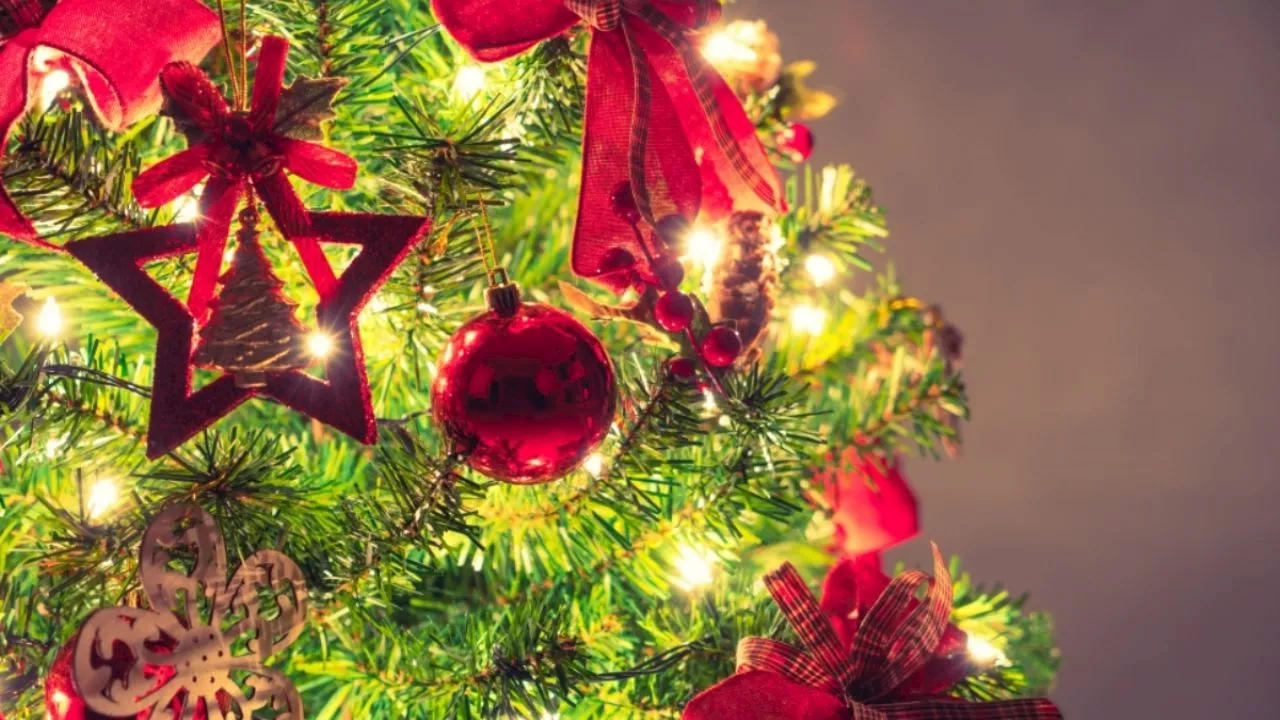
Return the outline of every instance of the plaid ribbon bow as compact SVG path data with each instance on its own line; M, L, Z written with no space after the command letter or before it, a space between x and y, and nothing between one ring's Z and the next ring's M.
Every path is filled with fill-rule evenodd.
M583 142L583 171L573 252L574 272L622 291L624 284L600 273L600 261L608 250L621 246L637 258L646 257L628 223L613 214L610 197L623 181L628 181L642 217L650 223L670 213L692 218L702 211L712 219L736 210L774 211L783 207L779 180L737 96L702 56L689 34L719 16L717 0L529 0L514 10L508 0L432 0L435 16L471 54L481 61L497 61L516 55L581 23L592 29Z
M952 609L952 587L950 574L938 548L934 545L934 579L922 603L915 600L916 589L930 580L921 570L904 573L892 581L859 624L850 649L843 648L830 622L796 569L788 563L765 577L766 587L801 640L803 649L772 639L752 637L741 640L737 651L738 674L694 699L683 716L688 720L726 716L726 707L740 718L820 718L837 720L1062 720L1059 710L1047 698L975 703L955 699L930 697L907 701L885 700L932 657L946 629ZM774 702L775 707L751 707Z

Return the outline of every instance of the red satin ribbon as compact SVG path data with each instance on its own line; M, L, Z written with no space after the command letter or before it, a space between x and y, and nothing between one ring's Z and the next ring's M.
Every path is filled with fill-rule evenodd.
M257 192L282 233L293 242L322 299L331 296L338 283L312 231L305 208L286 176L286 171L325 188L346 189L353 186L358 164L344 153L310 142L293 139L276 132L276 114L281 94L288 43L283 37L271 36L263 40L255 76L250 110L232 111L221 92L202 71L188 63L176 63L165 68L160 79L178 114L205 134L204 140L146 170L134 179L133 189L138 202L144 209L168 203L207 179L199 201L200 215L197 232L198 255L188 302L191 314L202 322L206 319L218 277L233 215L250 185Z
M173 61L199 61L221 38L217 15L196 0L61 0L45 14L44 4L36 0L0 0L0 13L5 13L5 30L14 34L0 41L0 147L14 124L39 97L33 58L36 47L50 48L64 54L83 88L89 105L105 127L116 132L159 109L162 100L157 79L162 67ZM20 213L7 194L0 188L0 233L54 250L58 248L38 238L34 225Z
M687 33L720 10L713 0L526 0L515 10L509 0L432 0L434 14L464 48L480 61L497 61L516 55L583 22L592 29L583 142L583 164L578 219L573 248L573 271L621 291L626 285L599 272L601 259L610 248L623 247L636 258L646 258L629 224L613 213L609 197L620 183L630 181L641 214L650 222L674 212L691 219L701 211L711 220L737 210L775 211L783 207L780 183L752 124L732 90L701 56Z

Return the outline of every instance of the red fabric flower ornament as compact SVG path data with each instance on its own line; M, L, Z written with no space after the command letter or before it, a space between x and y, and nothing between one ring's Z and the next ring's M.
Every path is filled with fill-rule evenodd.
M77 76L90 107L105 127L116 132L157 110L162 102L157 77L166 64L176 61L198 62L221 38L217 15L196 0L61 0L0 0L0 147L4 143L13 124L37 101L40 70L36 65L36 48L47 48L66 57L66 66ZM0 233L49 248L56 247L39 240L34 226L18 210L9 197L0 188Z
M844 556L854 557L869 553L878 553L912 538L919 532L918 501L902 472L899 461L855 445L849 445L841 450L830 452L821 467L815 469L814 484L823 494L823 502L830 508L835 528L835 551Z
M976 703L951 698L922 696L909 690L909 685L936 656L945 639L952 600L951 577L936 545L934 551L934 580L922 603L914 598L918 587L930 581L922 571L907 572L889 582L853 627L846 625L844 639L790 563L765 577L766 586L802 642L803 650L775 640L754 637L741 640L737 652L739 673L693 698L682 716L686 720L1000 720L1061 720L1061 712L1047 698ZM851 594L856 598L862 587L848 587L845 580L859 581L857 570L839 566L827 583L841 582L843 596L824 598L825 609L845 609Z
M333 286L334 276L317 243L306 240L312 236L307 211L286 177L286 171L325 188L346 189L354 184L358 163L345 154L314 143L281 135L277 129L291 120L278 114L288 45L286 39L272 35L263 40L255 76L251 106L249 111L231 111L221 92L202 71L188 63L176 63L165 68L160 78L166 93L184 124L189 138L199 138L199 143L157 164L135 178L132 186L138 203L144 208L159 207L208 179L199 201L200 219L197 236L198 254L187 305L196 319L205 319L214 290L231 222L247 184L251 184L284 235L293 240L305 267L321 286Z
M602 272L601 262L609 250L623 247L635 258L646 257L629 223L613 213L610 196L624 182L629 182L640 214L649 223L672 213L692 219L702 210L711 220L733 211L756 210L767 212L784 207L779 181L752 123L732 89L705 60L688 34L719 15L720 4L712 0L530 0L514 5L508 0L431 0L436 18L479 61L501 61L584 22L593 32L588 66L581 188L573 251L573 271L622 292L627 284Z

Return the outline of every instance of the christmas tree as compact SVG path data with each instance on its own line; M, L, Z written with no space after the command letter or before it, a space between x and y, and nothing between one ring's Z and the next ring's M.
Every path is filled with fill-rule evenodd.
M211 318L201 330L195 361L198 365L233 373L238 385L247 386L265 385L266 373L306 367L312 362L305 349L303 328L294 315L298 304L282 295L283 283L273 272L259 244L256 212L243 212L240 217L242 227L237 236L238 243L229 270L219 279L220 291L211 304Z
M139 550L158 516L191 505L221 529L229 569L267 547L293 559L310 592L297 640L255 660L292 682L310 718L653 718L707 717L708 689L762 675L760 717L781 717L763 701L803 690L834 715L892 702L1002 701L1048 694L1058 662L1050 618L1015 593L974 581L953 558L929 574L954 581L950 609L921 640L920 666L879 691L810 688L755 664L750 637L803 645L775 600L789 562L811 590L823 585L822 608L845 651L892 577L908 571L883 565L879 553L920 533L916 497L906 476L913 456L940 458L956 452L969 401L961 375L960 334L934 305L911 295L881 259L890 234L868 186L848 165L809 166L813 137L805 124L831 110L832 97L809 87L810 64L785 65L766 24L718 21L718 3L339 0L158 1L156 17L128 2L0 2L0 35L23 39L92 26L119 45L112 61L72 47L49 64L0 65L0 82L36 91L7 115L0 203L0 282L31 288L15 307L25 319L0 355L0 713L4 718L87 717L68 658L94 610L154 607L155 588L140 586ZM200 346L193 359L256 386L265 374L308 365L291 298L317 288L323 327L339 326L329 302L346 302L361 334L336 348L362 364L377 435L371 447L292 410L306 391L272 393L281 403L226 401L227 417L149 460L147 414L168 378L156 369L157 335L136 305L136 280L111 283L74 248L142 239L155 246L137 257L175 259L144 266L187 325L166 331ZM205 322L181 289L220 257L229 217L258 198L303 263L264 253L247 222ZM386 253L381 274L361 265L379 238L325 259L318 244L380 225L347 212L429 219L407 254ZM178 638L151 638L145 682L181 686L150 717L202 716L231 696L198 690L164 660ZM290 41L283 93L255 71L279 37ZM229 97L225 115L203 89L178 98L202 71ZM328 148L360 163L352 188L315 168L342 166ZM373 272L382 285L367 303L346 290L347 278ZM111 109L98 74L139 101ZM126 61L136 40L164 63ZM352 268L325 278L331 259ZM772 195L770 162L784 182Z

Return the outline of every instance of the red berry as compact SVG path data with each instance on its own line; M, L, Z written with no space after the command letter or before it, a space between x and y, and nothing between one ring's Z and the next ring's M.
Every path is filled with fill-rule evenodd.
M655 226L656 235L667 248L680 247L683 243L690 229L690 222L682 216L677 214L673 214L662 217Z
M683 281L685 273L683 266L679 261L675 260L660 261L655 270L655 274L661 287L666 290L673 291L677 289Z
M597 276L613 276L621 279L619 284L628 285L633 281L636 269L636 258L627 250L620 247L613 247L606 251L599 261L597 268Z
M721 326L712 329L705 337L701 347L703 358L709 365L719 368L725 368L731 366L735 362L742 350L742 344L741 339L736 329L726 326Z
M626 222L634 225L639 222L641 216L635 200L630 181L623 181L614 188L610 197L611 206L615 215Z
M777 145L780 152L794 162L803 162L808 160L813 152L815 141L813 133L809 127L802 123L792 123L778 133L777 138Z
M671 376L681 381L688 381L694 378L697 372L697 367L695 362L688 358L675 358L668 365L668 371Z
M632 253L622 247L613 247L606 251L601 258L597 270L597 274L607 274L622 271L630 271L635 268L636 260Z
M693 319L694 307L692 300L689 296L678 291L671 291L662 295L657 302L655 308L655 319L665 329L671 332L679 332L688 328Z

